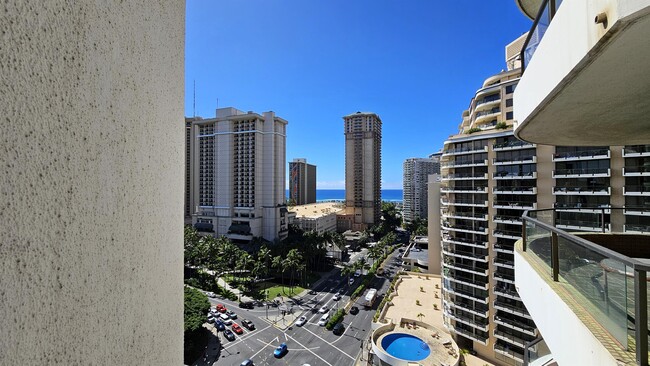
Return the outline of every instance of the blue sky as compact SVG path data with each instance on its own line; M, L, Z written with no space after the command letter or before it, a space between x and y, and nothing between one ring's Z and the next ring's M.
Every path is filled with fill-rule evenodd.
M484 79L505 68L504 46L529 29L531 22L520 13L513 0L497 1L378 0L187 0L185 114L193 116L193 83L196 82L196 116L214 117L216 107L230 106L246 111L262 112L272 110L289 122L287 136L287 162L301 156L317 166L317 189L344 188L344 141L342 116L357 111L373 111L383 120L382 167L382 188L402 188L402 163L408 157L424 157L440 149L448 136L457 132L462 112Z

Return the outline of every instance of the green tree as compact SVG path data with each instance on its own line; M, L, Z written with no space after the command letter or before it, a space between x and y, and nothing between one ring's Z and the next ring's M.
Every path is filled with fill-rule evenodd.
M281 281L283 288L284 286L284 274L286 270L282 256L277 256L273 258L272 263L272 267L276 269L276 271L281 272Z
M372 259L374 264L377 259L381 258L383 254L383 250L381 244L378 243L378 244L370 248L368 248L368 258Z
M185 332L194 332L201 328L202 324L207 321L207 313L210 307L210 304L206 295L196 289L186 286L184 289L184 328Z
M257 254L258 263L259 262L263 263L264 268L263 277L267 277L270 273L272 257L271 252L266 245L262 245L259 250Z
M283 262L283 268L290 271L291 278L290 282L291 290L292 294L293 292L294 283L293 282L294 274L297 270L303 263L303 257L297 249L291 249L288 253L286 257Z
M354 265L348 264L344 264L342 268L341 273L342 276L346 276L348 281L348 287L349 285L350 275L354 273L355 271L356 270Z

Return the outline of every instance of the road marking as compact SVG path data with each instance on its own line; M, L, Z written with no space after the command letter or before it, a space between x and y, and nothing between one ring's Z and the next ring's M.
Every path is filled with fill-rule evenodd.
M342 353L346 356L353 360L355 360L355 358L351 356L336 346L319 336L315 333L306 328L303 328L325 343L328 344L337 350Z
M239 343L249 338L254 334L256 334L271 327L270 325L266 327L258 330L259 331L255 333L251 332L248 332L246 335L242 336L238 336L236 341L232 343L229 343L227 347L223 347L224 350L226 350Z
M256 353L250 357L249 358L251 359L258 355L261 352L273 342L277 340L278 341L279 341L279 337L276 337L267 343L263 344L265 345ZM265 343L263 342L258 338L256 339L262 343Z
M294 338L292 337L290 337L291 339L306 350L311 353L315 356L317 357L325 363L330 366L334 366L328 362L317 354L312 351L308 348L303 345ZM350 356L344 353L346 356L350 357ZM286 333L285 334L286 336Z

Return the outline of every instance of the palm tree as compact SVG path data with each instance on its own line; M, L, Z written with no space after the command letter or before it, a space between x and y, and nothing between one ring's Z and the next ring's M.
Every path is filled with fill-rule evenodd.
M356 261L354 265L355 266L355 270L357 269L361 271L361 273L370 268L365 257L362 257Z
M260 261L263 265L264 270L265 269L262 273L263 277L267 277L269 275L270 271L271 261L272 259L270 250L265 246L267 245L262 245L259 250L257 254L257 258L259 263Z
M354 273L356 269L355 266L356 265L344 264L342 269L341 271L341 275L343 276L347 276L348 282L348 287L349 285L350 275Z
M372 259L373 260L373 264L374 266L374 262L382 256L382 249L379 245L379 242L378 244L368 249L368 257Z
M277 256L273 258L272 263L272 267L276 269L276 271L281 272L282 276L281 277L282 286L284 287L284 275L285 269L283 264L283 260L282 256Z
M422 318L425 317L425 314L421 313L418 313L416 317L422 322Z
M293 281L294 273L303 263L303 258L299 251L294 248L289 251L286 258L284 260L284 267L290 271L291 277L290 285L291 287L291 293L293 293L293 289L294 285Z

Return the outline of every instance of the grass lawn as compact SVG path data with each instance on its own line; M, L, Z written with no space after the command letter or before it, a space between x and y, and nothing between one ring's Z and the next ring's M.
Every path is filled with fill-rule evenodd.
M264 282L257 284L257 290L263 293L266 291L268 292L268 299L273 299L279 295L284 296L293 296L299 294L305 289L299 286L294 286L292 290L292 287L279 285L275 283L269 282Z

